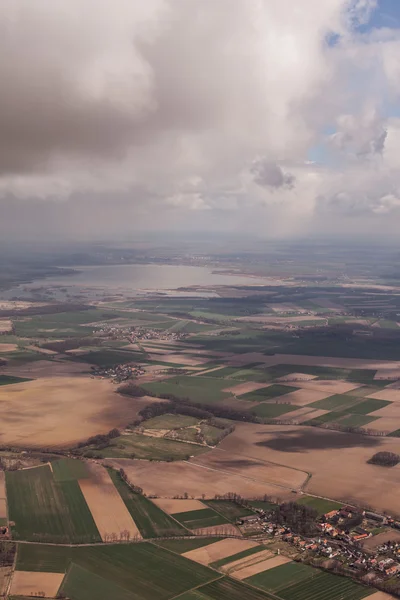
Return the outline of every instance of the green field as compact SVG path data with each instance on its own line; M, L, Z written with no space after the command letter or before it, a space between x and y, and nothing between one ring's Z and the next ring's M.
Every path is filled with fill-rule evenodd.
M255 513L250 510L235 503L235 502L224 500L210 500L205 502L208 506L220 514L225 518L230 521L234 523L237 519L244 516L248 516Z
M331 511L342 508L342 504L338 503L334 501L328 500L322 498L318 498L310 496L303 496L297 500L296 499L296 503L308 506L314 509L318 512L318 516L323 515Z
M31 379L12 376L4 375L0 375L0 386L6 385L10 385L20 383L31 381Z
M319 573L316 577L296 584L291 584L279 592L280 597L284 600L359 600L365 597L371 595L371 589L358 584L349 578L341 577L328 573Z
M65 573L71 561L72 551L77 549L65 546L57 546L41 544L18 544L17 549L16 570L23 571L50 572L61 573Z
M210 508L203 509L173 514L173 517L178 521L191 530L200 528L204 528L212 526L225 524L229 522L227 519Z
M214 543L222 539L217 537L207 538L193 538L181 539L173 539L163 540L152 542L156 545L171 551L178 554L183 554L192 550L206 546Z
M96 455L100 455L105 458L134 458L152 460L183 460L187 459L191 456L200 454L208 450L208 447L197 445L167 439L147 436L136 433L133 433L110 440L110 445L106 448L102 450L96 450Z
M156 394L171 394L177 397L187 397L194 402L201 403L215 403L232 395L221 391L228 386L226 381L213 378L198 376L178 376L164 381L147 383L143 384L143 388Z
M51 546L39 546L33 545L18 551L17 568L21 570L32 570L37 571L44 566L63 572L68 572L61 589L72 600L113 600L117 599L138 600L166 600L203 584L215 578L215 572L169 551L149 543L131 544L101 545L93 547L83 547L71 548Z
M141 362L145 357L143 353L128 350L126 351L115 349L117 350L109 349L102 349L75 356L70 360L80 361L101 367L111 367L119 364L134 363Z
M349 427L364 427L370 423L377 420L380 417L375 417L356 414L352 414L340 419L339 424L340 426Z
M265 546L259 545L260 546L255 546L242 551L230 556L214 562L209 565L213 568L218 569L230 563L252 555L265 550Z
M236 581L227 577L223 577L197 589L183 594L175 600L275 600L277 599L267 593L248 586L242 582Z
M262 402L256 406L251 408L249 412L255 413L257 416L265 418L275 418L280 416L294 411L299 409L299 406L284 403L272 402Z
M279 593L279 591L287 586L288 582L292 585L297 585L304 581L308 581L314 577L318 576L319 571L310 566L295 562L291 562L257 574L247 578L246 582L254 586L270 592Z
M142 422L141 427L148 429L178 429L195 425L198 423L198 419L188 416L176 414L164 414Z
M390 437L400 437L400 429L398 429L389 434Z
M277 384L273 384L273 385L250 392L241 396L241 399L246 399L258 401L262 401L276 398L295 391L300 388Z
M365 415L374 412L393 403L391 402L377 399L367 398L366 400L358 404L347 410L348 413L352 413L356 414Z
M55 481L49 466L45 466L24 470L6 472L6 484L10 521L16 522L12 529L13 538L34 541L62 543L83 543L100 542L101 538L77 481Z
M188 534L187 530L147 498L140 494L135 493L131 489L122 479L118 472L109 468L109 473L112 480L127 508L144 538L152 538L172 536L180 536Z
M74 481L80 479L88 478L89 476L85 462L75 459L64 458L64 459L57 460L52 462L51 465L54 480L58 482L67 481Z
M307 405L316 409L320 409L332 411L332 410L341 409L345 407L352 406L358 402L358 399L349 395L341 394L336 394L320 400Z
M246 579L245 582L272 593L283 600L359 600L371 594L372 590L356 583L351 579L323 572L306 565L292 562L258 574Z

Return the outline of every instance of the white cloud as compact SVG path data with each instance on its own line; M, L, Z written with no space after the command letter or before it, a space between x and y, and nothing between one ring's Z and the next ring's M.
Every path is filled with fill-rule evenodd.
M198 213L211 220L232 212L231 227L254 221L254 229L275 228L270 219L292 220L294 228L327 214L384 216L397 211L400 186L400 121L389 117L385 107L400 97L400 33L388 29L359 35L353 27L366 22L377 5L376 0L235 0L235 11L230 0L147 0L143 2L117 0L113 5L92 0L3 0L0 7L0 132L0 195L4 211L17 199L69 200L77 197L104 205L100 213L114 212L115 197L123 197L122 205L142 217L148 207L149 218L167 223L171 211L180 211L180 222L196 226ZM326 148L320 165L308 162L308 151L314 147ZM335 47L329 47L325 38L333 31L341 37Z

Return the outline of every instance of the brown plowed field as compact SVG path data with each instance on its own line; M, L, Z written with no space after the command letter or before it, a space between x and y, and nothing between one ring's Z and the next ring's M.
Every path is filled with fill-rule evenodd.
M206 565L210 564L214 562L233 555L258 545L255 541L244 540L227 538L197 549L184 553L183 556L201 564Z
M121 532L128 531L130 539L142 537L128 510L113 483L106 469L100 465L95 463L87 463L87 467L90 474L90 478L78 480L81 489L103 541L111 541L111 536L116 536L118 540Z
M325 497L372 507L378 510L387 510L390 514L400 514L398 499L400 495L400 465L389 469L374 465L367 464L367 460L376 452L385 450L398 453L399 442L397 438L364 436L324 429L300 426L257 425L240 423L236 425L236 430L221 442L220 448L234 456L242 455L244 461L254 458L270 461L311 472L313 476L306 487L306 491Z
M59 447L71 445L100 433L107 433L111 428L124 426L135 419L139 411L149 403L148 399L129 399L115 393L115 388L108 380L99 380L88 377L48 377L42 379L0 387L0 405L1 411L0 444L29 447Z
M200 465L213 470L235 474L260 482L271 483L281 485L290 488L300 488L307 478L306 472L278 465L265 461L256 460L233 452L226 452L219 449L215 449L189 461L193 464Z
M208 498L213 498L216 494L221 495L234 492L248 498L261 498L266 494L273 496L285 497L290 495L289 491L285 493L286 489L256 481L231 473L224 473L198 466L188 462L178 462L167 463L138 461L129 459L108 459L106 463L119 468L124 468L129 479L144 489L145 494L166 497L183 496L185 492L193 498L201 498L203 493Z

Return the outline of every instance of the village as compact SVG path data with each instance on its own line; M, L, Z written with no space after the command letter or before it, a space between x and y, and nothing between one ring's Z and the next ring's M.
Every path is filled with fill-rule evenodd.
M276 510L274 507L266 511L260 508L255 508L255 514L238 519L237 524L243 535L264 538L265 535L287 543L298 551L305 554L304 558L318 559L319 558L330 559L330 566L337 570L345 570L360 578L365 577L383 582L395 576L400 576L400 536L393 531L393 539L390 541L390 529L400 530L400 521L396 521L392 517L361 510L346 505L322 515L315 522L315 532L311 534L299 534L290 525L278 522ZM362 544L365 540L386 531L386 540L379 545L367 548Z
M144 327L127 326L122 324L102 323L96 325L94 332L97 336L99 336L114 340L126 340L130 343L136 343L140 341L148 341L153 340L175 342L186 338L187 334L176 331L166 330L161 330Z

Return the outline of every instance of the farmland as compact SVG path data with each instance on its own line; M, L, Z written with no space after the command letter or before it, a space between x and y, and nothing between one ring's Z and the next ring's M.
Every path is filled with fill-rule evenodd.
M114 427L118 427L134 420L139 410L147 404L147 400L137 399L129 403L119 395L108 381L94 380L88 377L50 377L51 371L47 366L48 376L31 381L12 384L12 395L7 385L0 386L0 400L2 408L2 422L8 426L1 430L0 440L2 444L24 447L66 447L100 433L106 433Z
M186 529L162 510L159 507L144 496L133 492L129 486L124 482L118 472L111 469L109 472L112 480L141 534L145 538L155 538L171 535L184 535L188 533Z
M182 460L187 459L191 456L200 454L208 449L198 445L162 438L152 437L136 433L132 433L111 440L109 446L103 450L96 450L96 454L105 458L130 458L160 460Z
M7 495L0 493L1 523L9 522L18 547L15 578L10 593L27 596L41 580L48 595L63 594L73 600L236 600L359 600L371 592L351 581L292 562L285 554L283 539L268 539L259 547L250 526L236 524L239 519L253 514L250 509L225 500L238 493L254 507L269 509L281 501L293 500L322 514L347 503L397 515L400 490L400 471L367 463L377 451L396 451L400 427L400 328L398 324L400 287L395 277L383 288L384 276L376 282L365 264L359 281L348 268L347 258L335 256L325 270L305 263L298 270L281 258L281 248L268 264L253 254L248 274L273 272L274 284L237 286L204 289L179 290L179 295L148 292L127 298L122 290L78 288L72 293L83 305L60 304L61 289L35 292L46 297L45 305L32 301L20 315L14 305L4 320L10 333L1 340L0 402L2 406L1 445L12 450L3 452L5 467L19 470L6 472ZM137 365L128 383L139 392L188 399L185 403L173 402L171 409L189 414L161 414L160 398L125 396L107 378L113 376L104 369L129 363ZM216 258L217 268L240 270L241 266L227 256ZM127 534L138 544L104 544ZM193 248L186 256L195 262L197 254ZM123 469L132 486L127 484L117 469ZM140 410L154 403L154 412ZM158 540L171 535L181 539ZM200 532L216 537L199 538ZM70 545L45 546L45 542ZM208 415L198 404L207 404ZM51 456L57 450L65 457ZM49 459L51 464L34 466Z
M202 528L210 527L218 525L222 525L228 523L228 520L210 508L206 508L182 513L177 513L172 516L186 527L192 530Z
M295 563L289 563L270 570L264 571L245 580L251 585L272 593L284 600L340 600L344 599L349 600L359 600L370 595L372 590L355 583L350 579L338 576L328 573L322 573L304 565Z
M108 600L117 596L112 595L120 593L122 598L150 600L163 600L180 594L215 578L215 572L160 547L147 543L124 545L108 545L100 547L60 548L49 546L31 546L23 549L17 560L17 569L37 571L45 565L55 571L68 572L61 589L75 600L104 598ZM104 589L108 595L103 595ZM72 562L74 567L69 568Z
M66 543L80 543L97 542L101 540L100 536L90 511L77 481L55 481L48 465L31 469L6 473L6 485L10 520L15 522L13 529L14 538L34 541Z

